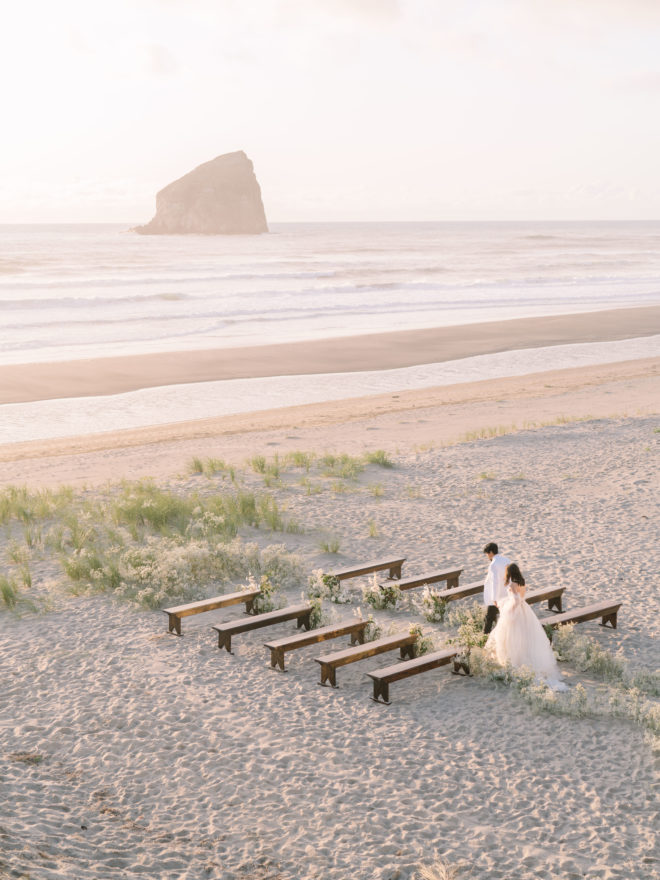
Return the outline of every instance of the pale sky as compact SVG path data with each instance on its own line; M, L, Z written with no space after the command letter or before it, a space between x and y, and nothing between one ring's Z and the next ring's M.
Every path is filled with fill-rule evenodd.
M660 0L110 0L17 0L4 12L0 34L1 114L0 222L147 221L154 213L156 191L201 163L229 150L244 149L254 163L269 221L338 220L660 219Z

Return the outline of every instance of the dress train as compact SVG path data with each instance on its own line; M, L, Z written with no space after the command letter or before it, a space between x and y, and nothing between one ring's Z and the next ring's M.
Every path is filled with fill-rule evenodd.
M530 668L549 686L555 690L568 690L567 686L562 680L550 642L541 624L531 608L523 597L509 587L507 596L499 605L500 616L496 625L490 634L485 647L485 652L503 666L509 664L515 668L525 666Z

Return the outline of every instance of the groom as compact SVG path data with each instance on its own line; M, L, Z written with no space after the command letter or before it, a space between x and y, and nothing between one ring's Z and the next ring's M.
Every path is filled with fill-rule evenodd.
M511 560L506 556L499 554L497 543L491 542L485 546L483 551L490 561L484 585L484 604L486 608L486 615L483 632L490 633L499 615L497 604L506 596L505 581L505 571Z

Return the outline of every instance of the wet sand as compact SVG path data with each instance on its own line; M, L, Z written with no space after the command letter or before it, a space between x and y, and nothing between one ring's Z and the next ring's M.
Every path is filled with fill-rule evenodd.
M660 307L646 307L472 324L460 326L343 337L254 347L221 348L212 350L182 351L60 362L0 366L0 404L83 396L105 395L167 385L228 379L393 369L513 350L570 344L610 341L660 334Z

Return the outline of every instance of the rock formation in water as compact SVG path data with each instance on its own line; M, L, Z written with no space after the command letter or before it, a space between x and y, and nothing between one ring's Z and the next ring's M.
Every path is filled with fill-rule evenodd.
M159 191L156 197L156 214L150 222L142 226L136 227L135 231L144 234L255 234L269 232L261 196L261 191L253 169L253 164L242 150L220 156L201 165Z

